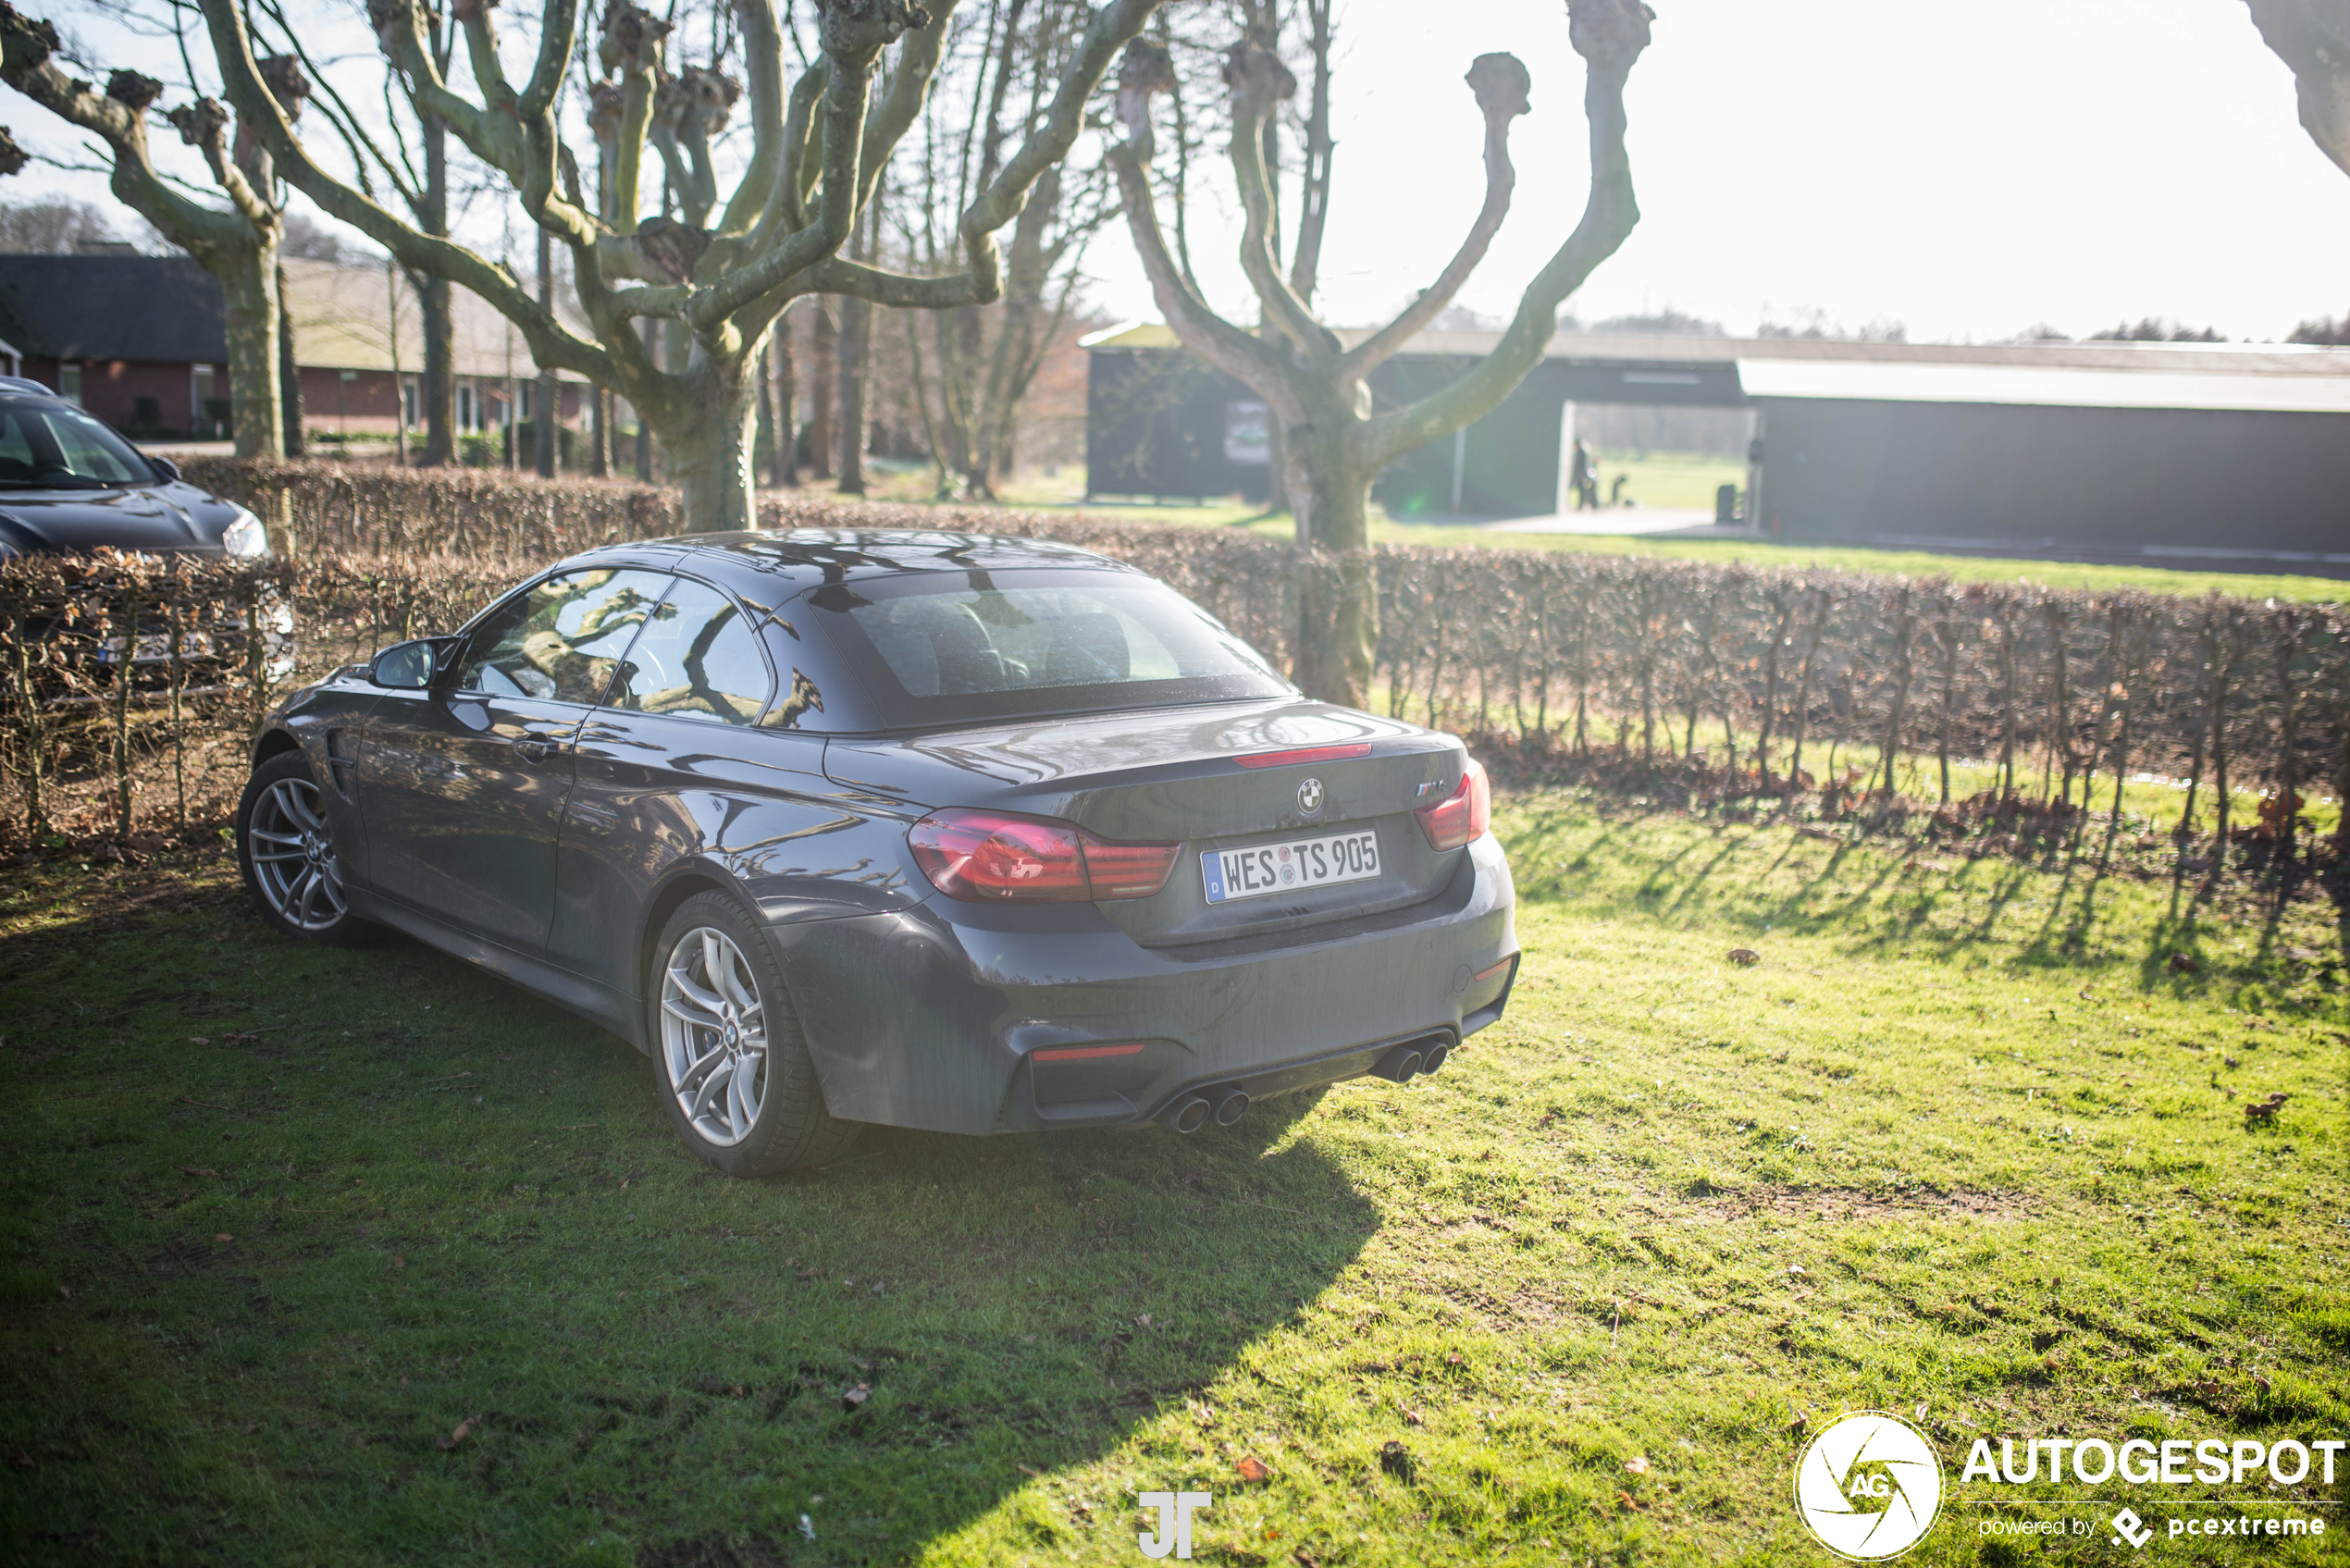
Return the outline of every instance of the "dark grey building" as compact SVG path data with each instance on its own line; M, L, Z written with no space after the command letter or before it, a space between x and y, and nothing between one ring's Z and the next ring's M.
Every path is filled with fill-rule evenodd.
M1578 404L1674 405L1743 410L1756 441L1740 520L1762 536L1875 546L2179 564L2268 565L2350 574L2350 350L2296 346L2092 342L1976 346L1561 334L1528 380L1486 419L1392 465L1374 488L1391 516L1532 516L1568 510L1561 462ZM1183 355L1164 327L1134 327L1090 339L1089 489L1097 495L1265 495L1264 441L1234 438L1264 412L1246 389ZM1492 344L1493 335L1428 333L1382 367L1372 382L1377 401L1390 407L1439 386Z

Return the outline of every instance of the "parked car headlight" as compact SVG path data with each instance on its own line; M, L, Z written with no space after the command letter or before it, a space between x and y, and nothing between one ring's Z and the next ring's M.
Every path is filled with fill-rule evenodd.
M242 507L237 507L235 518L222 536L222 548L227 554L236 557L260 557L269 553L266 530L257 516Z

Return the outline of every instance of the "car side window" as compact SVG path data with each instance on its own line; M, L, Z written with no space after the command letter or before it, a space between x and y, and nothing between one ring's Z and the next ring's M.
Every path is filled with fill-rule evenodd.
M668 573L629 569L601 568L562 574L543 580L498 608L476 628L454 684L460 691L594 705L602 699L625 650L660 601L671 580Z
M627 653L607 703L622 710L743 725L758 722L774 686L760 641L741 609L718 590L686 577L678 577Z

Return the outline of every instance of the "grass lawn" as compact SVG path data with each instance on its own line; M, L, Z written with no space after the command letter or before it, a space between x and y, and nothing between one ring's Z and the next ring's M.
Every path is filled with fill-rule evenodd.
M1910 1562L2022 1561L1977 1521L2068 1512L2010 1501L1995 1510L1958 1467L1974 1437L2341 1438L2350 1421L2342 945L2331 904L2278 908L2193 889L1691 818L1575 794L1506 799L1497 815L1520 880L1526 957L1511 1013L1438 1077L1271 1103L1230 1132L967 1139L873 1132L842 1164L784 1180L731 1183L685 1158L655 1105L642 1059L620 1043L458 963L390 938L355 951L292 947L245 909L219 858L126 870L15 869L0 885L0 1561L31 1562L1108 1563L1138 1561L1136 1492L1197 1488L1196 1558L1238 1564L1825 1562L1787 1502L1801 1419L1866 1404L1911 1413L1940 1445L1951 1488L1945 1519ZM2339 1506L2327 1539L2208 1542L2192 1561L2339 1562ZM2151 1519L2162 1488L2004 1488L1998 1495L2126 1498ZM2098 1533L2049 1555L2118 1562L2102 1523L2118 1503L2076 1510ZM2247 1130L2243 1105L2288 1093L2274 1126ZM2349 1487L2186 1493L2334 1500Z
M2350 580L2309 575L2195 571L1804 544L1763 539L1676 539L1632 535L1558 535L1503 533L1455 524L1393 521L1374 505L1371 531L1374 543L1641 554L1718 562L1947 577L1960 581L2012 581L2022 578L2060 588L2128 588L2195 596L2213 592L2330 604L2350 599ZM1082 466L1046 474L1023 474L1002 487L1006 505L1037 512L1065 510L1133 522L1247 527L1272 538L1294 537L1291 514L1227 498L1159 505L1083 500ZM1619 469L1633 475L1626 491L1650 507L1712 507L1718 483L1744 483L1743 464L1693 453L1602 454L1601 468L1607 483ZM934 496L930 468L891 463L873 475L872 498L924 504Z

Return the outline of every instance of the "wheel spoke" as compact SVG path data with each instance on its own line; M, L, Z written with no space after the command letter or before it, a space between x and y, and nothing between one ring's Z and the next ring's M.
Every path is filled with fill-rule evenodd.
M674 967L669 971L671 981L680 994L687 1001L703 1011L712 1022L720 1019L724 1004L721 997L695 983L677 968Z
M305 852L300 849L291 849L265 853L257 851L252 852L251 858L257 862L303 861L306 858Z
M304 797L306 793L294 780L280 782L276 791L289 816L304 831L324 833L325 824Z
M310 924L312 907L323 880L315 867L305 868L303 878L294 890L296 897L292 916L297 924Z
M254 826L248 831L248 838L276 845L300 846L303 842L303 834L296 833L281 833L266 831Z
M738 1058L729 1083L729 1118L737 1135L747 1132L756 1118L759 1109L755 1094L757 1058L747 1055Z
M703 1114L712 1098L726 1086L736 1071L736 1062L730 1058L715 1069L702 1081L689 1112L690 1117L698 1120Z

